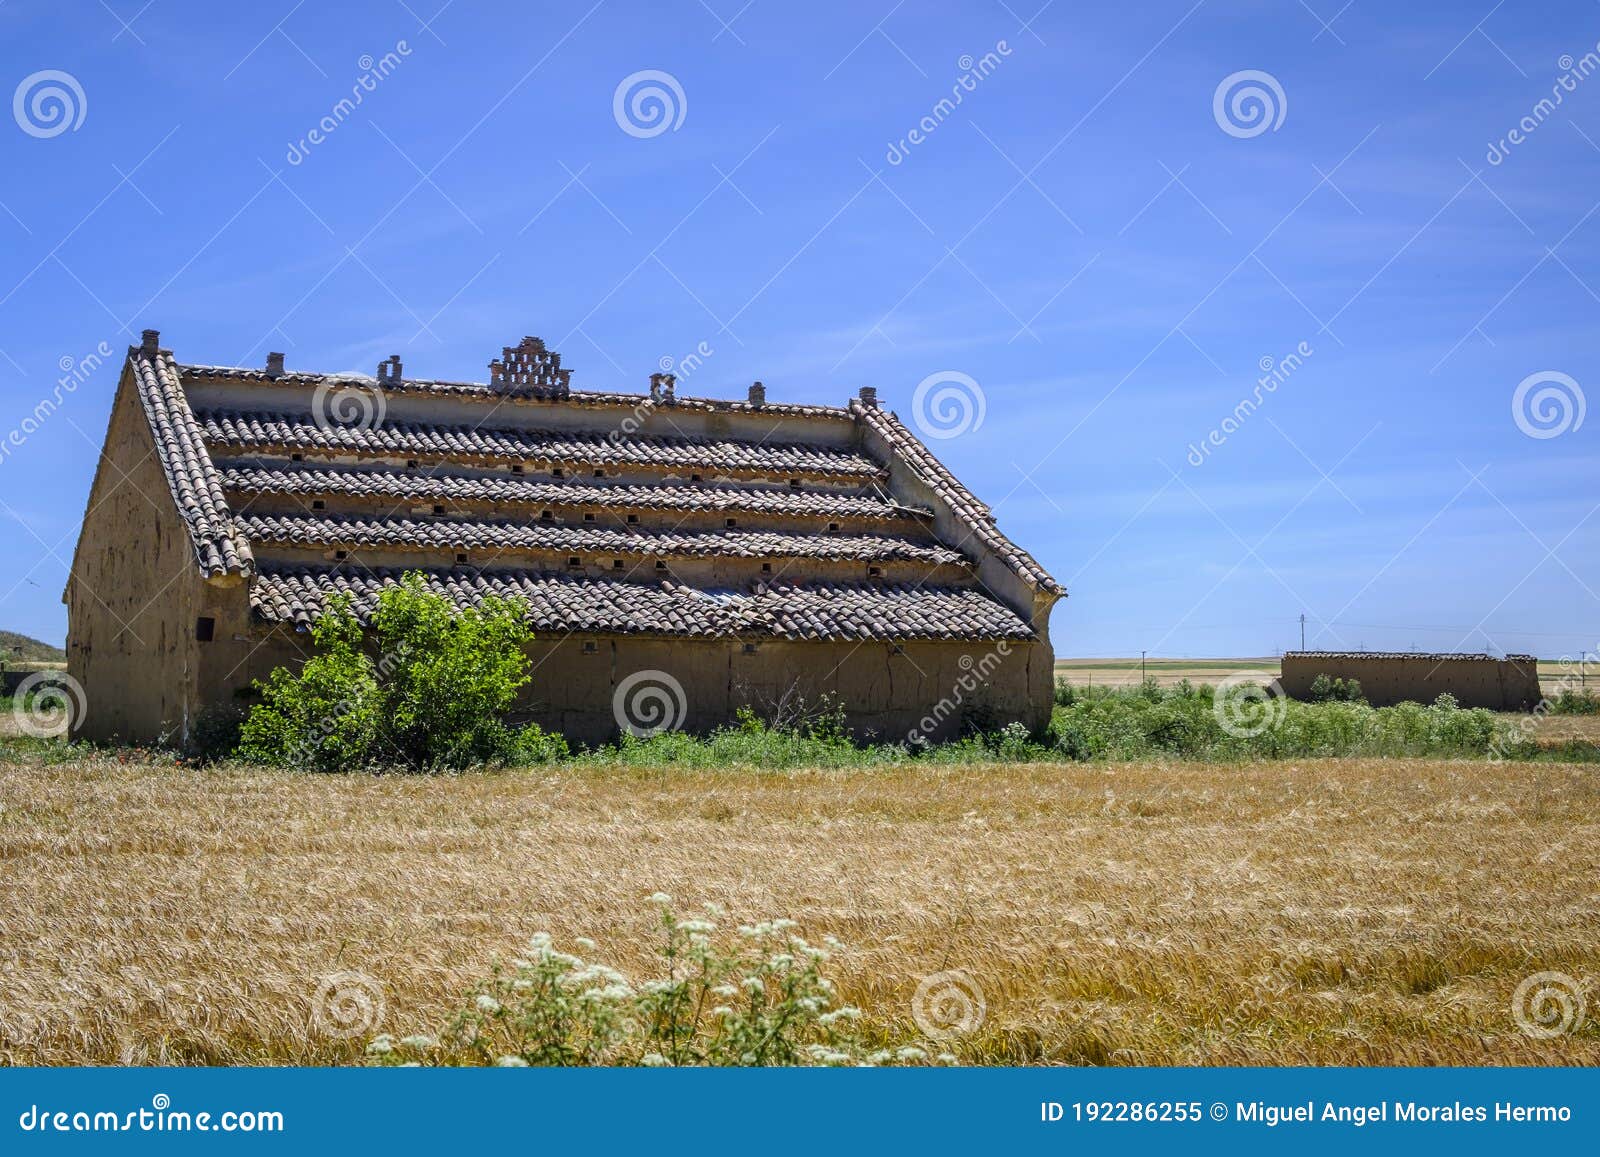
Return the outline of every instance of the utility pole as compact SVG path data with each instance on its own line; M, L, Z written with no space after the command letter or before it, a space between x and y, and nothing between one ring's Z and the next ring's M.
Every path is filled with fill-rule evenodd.
M1146 666L1145 661L1146 651L1141 649L1141 684L1145 683L1146 677L1145 668Z
M1305 632L1305 628L1307 617L1303 612L1299 617L1301 638L1301 652L1305 651L1306 647Z

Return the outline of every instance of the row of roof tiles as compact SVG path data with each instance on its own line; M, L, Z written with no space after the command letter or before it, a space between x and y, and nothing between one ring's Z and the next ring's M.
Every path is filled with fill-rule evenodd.
M451 502L486 502L556 508L577 507L616 510L670 510L754 513L804 517L845 517L904 522L923 514L874 495L774 487L673 484L625 484L588 480L540 481L513 476L480 477L439 470L416 471L319 465L308 463L273 466L219 462L223 488L230 493L248 495L343 496L422 503Z
M733 440L628 436L418 423L337 424L316 422L310 415L229 411L202 411L196 414L207 442L218 446L252 450L295 449L372 455L466 457L560 465L604 466L627 465L690 471L833 477L864 479L881 477L886 471L865 456L852 451L797 443L752 443Z
M247 542L237 539L221 480L204 444L203 434L187 402L171 355L135 359L133 365L138 396L150 425L157 454L179 513L189 528L199 566L206 576L243 573L252 562Z
M788 533L731 529L711 532L676 532L518 522L247 514L238 517L240 528L255 542L294 546L443 550L491 549L558 553L591 552L659 557L812 558L834 560L915 561L933 565L965 564L965 556L941 545L882 535Z
M1035 634L1016 614L977 590L959 588L859 585L826 583L753 585L747 589L707 592L669 581L653 584L585 578L534 570L478 571L463 569L422 571L428 587L460 606L472 606L489 596L523 599L534 632L727 636L766 636L794 640L1031 640ZM331 568L282 568L266 564L250 592L254 610L263 620L306 625L321 617L330 596L348 596L358 617L370 617L382 589L398 584L402 571Z

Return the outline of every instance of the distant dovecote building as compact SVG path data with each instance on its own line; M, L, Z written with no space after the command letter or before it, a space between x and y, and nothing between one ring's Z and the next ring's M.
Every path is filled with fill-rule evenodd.
M275 352L263 370L183 364L148 330L127 355L67 588L69 673L85 687L87 706L75 729L86 738L188 744L207 709L248 701L250 683L280 666L296 667L312 649L308 632L335 591L351 595L358 615L370 615L380 591L413 570L461 606L493 593L527 602L535 669L517 713L584 743L611 739L633 717L624 695L649 679L666 684L669 722L699 731L729 720L738 709L835 696L862 739L949 738L970 724L1047 723L1054 680L1047 619L1063 588L998 529L991 514L867 388L842 407L772 403L759 382L742 402L682 397L671 374L651 374L648 394L578 392L558 354L529 337L490 363L487 385L408 379L395 355L372 376L289 371Z

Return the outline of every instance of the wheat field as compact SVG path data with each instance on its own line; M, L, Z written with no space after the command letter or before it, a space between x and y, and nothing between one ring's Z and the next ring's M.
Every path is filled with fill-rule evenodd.
M685 911L716 901L736 920L789 915L814 942L831 933L847 944L828 969L884 1040L919 1040L913 995L930 974L955 973L970 1031L940 1044L968 1063L1161 1064L1600 1064L1600 772L1593 766L1358 760L1250 764L1025 765L765 773L562 769L436 777L312 776L245 768L199 769L104 755L58 763L15 750L0 760L0 1063L339 1063L359 1059L362 1040L331 1036L313 1007L326 976L359 971L373 982L372 1033L436 1030L493 962L513 957L534 931L598 942L590 957L649 978L652 912L643 898L663 890ZM1520 980L1543 970L1572 976L1588 999L1588 1020L1551 1040L1520 1032L1510 1007Z

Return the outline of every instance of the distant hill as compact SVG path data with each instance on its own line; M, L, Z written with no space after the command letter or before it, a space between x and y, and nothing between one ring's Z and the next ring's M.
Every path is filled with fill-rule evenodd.
M7 631L0 631L0 660L8 661L47 662L64 662L66 657L64 650L24 635ZM20 654L14 649L21 647Z

